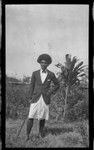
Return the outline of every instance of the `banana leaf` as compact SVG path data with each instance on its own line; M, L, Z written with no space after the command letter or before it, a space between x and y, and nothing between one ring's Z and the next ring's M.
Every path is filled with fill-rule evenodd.
M71 62L71 65L70 70L74 70L73 69L77 61L77 58L75 57L74 56Z
M74 69L74 71L78 70L80 66L84 65L83 64L83 61L79 63Z

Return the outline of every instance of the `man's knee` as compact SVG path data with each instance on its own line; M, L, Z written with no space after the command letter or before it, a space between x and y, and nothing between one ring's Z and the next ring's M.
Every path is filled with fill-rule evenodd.
M28 124L33 124L33 120L35 119L32 118L28 118L27 123Z

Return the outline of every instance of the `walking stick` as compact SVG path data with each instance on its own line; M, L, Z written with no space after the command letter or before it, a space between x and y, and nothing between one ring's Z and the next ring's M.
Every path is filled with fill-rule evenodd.
M26 120L25 118L18 132L16 139L18 138L24 125Z
M16 141L19 136L24 125L26 120L27 120L27 117L26 117L23 122L17 134L16 139Z

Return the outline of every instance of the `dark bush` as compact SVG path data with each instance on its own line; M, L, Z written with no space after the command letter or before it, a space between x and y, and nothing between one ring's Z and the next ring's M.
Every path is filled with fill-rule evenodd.
M73 106L74 107L69 109L68 107L67 112L65 118L66 121L74 121L79 120L88 119L88 104L86 100L82 100L84 101L79 101L78 103Z
M74 111L77 118L82 119L80 118L87 119L88 119L88 102L85 100L81 101L79 101L74 107Z
M24 108L29 106L28 93L29 89L29 85L16 85L8 84L7 82L6 89L6 117L16 118L20 116L19 115L18 111L21 104L23 106L23 110Z
M83 101L85 98L87 102L88 100L88 89L81 89L78 87L76 88L71 90L71 91L68 96L68 100L67 101L69 109L70 108L74 108L72 107L80 101Z
M76 120L77 118L76 114L74 113L74 109L71 109L67 110L64 120L67 122L72 122Z

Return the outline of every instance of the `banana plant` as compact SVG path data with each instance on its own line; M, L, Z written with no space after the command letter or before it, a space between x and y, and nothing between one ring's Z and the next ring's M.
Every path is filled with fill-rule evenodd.
M67 101L68 95L70 91L70 88L71 90L74 86L78 86L80 84L81 78L81 77L85 76L84 70L85 66L84 64L83 66L83 61L82 61L78 63L77 64L78 60L76 56L75 55L72 59L70 54L66 54L65 57L65 65L63 65L60 63L56 64L55 66L61 69L60 76L61 82L62 80L65 85L65 98L64 113L63 115L64 119L66 114L67 108Z

